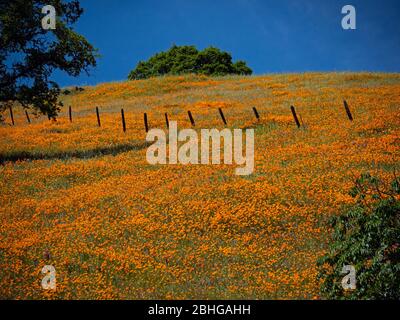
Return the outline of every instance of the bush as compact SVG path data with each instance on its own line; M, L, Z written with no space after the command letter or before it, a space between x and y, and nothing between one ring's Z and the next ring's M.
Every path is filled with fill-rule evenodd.
M232 64L232 58L230 54L213 47L206 48L202 51L198 51L194 46L178 46L174 45L167 51L158 53L153 56L147 61L140 61L134 70L132 70L128 76L128 80L141 79L145 79L151 77L170 74L173 75L187 74L189 73L211 75L224 75L231 74L248 75L252 74L252 70L248 67L244 61L238 61Z
M324 297L331 299L400 299L400 203L399 199L400 189L400 179L395 176L394 180L388 185L369 174L364 174L359 178L355 180L355 185L349 193L356 199L356 205L340 216L332 218L331 225L334 230L332 243L327 254L317 262L320 269L319 278L322 279L321 292ZM344 290L340 282L344 276L341 272L344 265L351 265L355 267L356 273L356 290Z

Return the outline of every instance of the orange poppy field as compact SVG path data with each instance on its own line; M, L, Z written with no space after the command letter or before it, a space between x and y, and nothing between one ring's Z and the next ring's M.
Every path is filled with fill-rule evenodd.
M14 126L7 110L3 113L4 122L0 126L0 297L4 299L321 299L316 261L327 251L331 233L327 221L355 202L348 194L355 177L366 171L383 178L391 176L399 162L400 150L400 74L360 73L307 73L246 76L212 77L189 75L110 83L84 87L82 91L72 88L61 97L64 104L56 121L30 113L30 125L22 107L14 106ZM151 165L146 160L147 142L142 114L147 113L149 127L166 129L164 113L168 113L170 121L177 121L179 129L192 127L186 111L192 112L197 128L225 128L217 108L223 109L228 128L253 128L255 137L254 173L247 176L234 175L235 165ZM56 271L57 290L43 290L41 269L46 265L53 265ZM293 104L302 126L296 127L290 108ZM354 120L350 122L342 101L347 101ZM125 112L126 132L122 130L121 107ZM99 109L101 127L97 122L95 107ZM258 110L261 119L256 119L252 107ZM72 123L69 119L68 106L72 107Z

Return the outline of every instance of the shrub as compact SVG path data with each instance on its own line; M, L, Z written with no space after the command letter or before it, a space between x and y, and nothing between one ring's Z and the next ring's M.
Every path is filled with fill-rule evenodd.
M364 174L359 178L355 180L355 186L350 190L350 195L356 199L356 204L346 212L332 219L331 224L334 230L332 243L327 254L318 261L320 270L319 277L322 281L321 292L324 297L331 299L400 299L400 203L399 199L400 189L400 179L395 176L394 180L388 185L369 174ZM344 265L354 265L356 272L356 290L344 290L340 282L344 276L341 272Z
M154 55L147 61L140 61L134 70L132 70L128 76L129 80L150 78L149 77L172 74L170 75L175 75L192 73L196 74L215 75L224 75L231 74L248 75L252 74L252 70L248 67L244 61L238 61L232 64L232 58L230 54L213 47L206 48L202 51L198 51L194 46L178 46L174 45L167 51L158 53Z

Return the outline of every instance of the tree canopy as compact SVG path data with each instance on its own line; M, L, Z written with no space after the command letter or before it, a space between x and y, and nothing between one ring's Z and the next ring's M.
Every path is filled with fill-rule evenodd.
M25 108L31 108L54 119L62 104L58 99L60 89L57 83L49 79L54 70L58 69L72 76L77 76L84 71L88 73L90 67L96 66L96 49L81 35L72 30L72 26L79 18L83 12L78 1L46 0L0 0L0 111L4 110L9 103L18 102ZM41 10L47 5L52 5L55 10L56 24L55 29L45 29L42 25L42 19L46 17Z
M319 276L322 280L321 290L325 298L332 299L387 299L400 300L400 199L400 179L394 173L394 179L389 183L372 176L367 173L356 179L354 187L350 190L350 195L356 199L356 204L341 214L332 218L331 223L333 230L333 237L327 254L320 259L318 263L320 270ZM341 281L343 277L342 271L343 265L352 265L356 271L356 289L346 291L342 288Z
M232 64L232 58L230 54L214 47L209 47L199 52L195 46L179 46L173 45L169 50L155 54L146 61L141 61L137 64L136 68L129 73L128 80L143 79L163 75L176 75L189 73L211 75L225 75L229 74L248 75L252 74L252 70L246 64L246 62L240 60Z

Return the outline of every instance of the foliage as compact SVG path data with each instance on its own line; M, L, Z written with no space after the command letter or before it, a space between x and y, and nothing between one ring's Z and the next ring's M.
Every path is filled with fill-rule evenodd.
M241 75L248 75L252 74L252 70L248 67L244 61L240 60L234 63L233 63L232 67L234 71L233 73Z
M83 71L88 72L89 68L96 65L96 51L90 43L82 36L73 31L72 26L79 18L83 12L78 1L46 0L16 0L12 1L0 0L0 111L4 110L10 103L18 102L26 108L32 107L37 111L55 119L61 103L58 98L60 94L60 89L57 83L49 79L53 71L58 69L72 76L77 76ZM56 30L46 30L42 28L41 20L44 16L41 10L46 5L52 5L56 11Z
M400 299L400 202L398 198L400 191L400 178L395 177L390 185L386 185L377 178L367 174L362 174L360 178L355 180L355 186L350 190L350 195L356 199L356 205L343 214L332 219L332 225L334 229L333 242L327 255L318 262L321 268L320 276L323 280L322 287L322 292L327 298L334 299ZM356 289L344 291L341 285L341 280L344 276L341 272L343 265L353 265L356 270Z
M232 58L230 54L213 47L206 48L202 51L198 51L194 46L178 46L174 45L167 51L158 53L153 56L146 62L140 61L134 70L130 72L128 79L132 80L137 79L141 79L168 74L175 75L191 73L209 75L224 75L231 74L248 75L252 74L252 70L248 67L244 61L238 61L232 64Z

